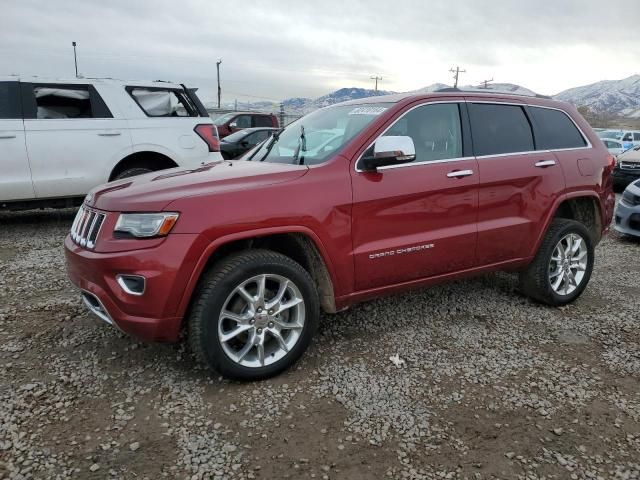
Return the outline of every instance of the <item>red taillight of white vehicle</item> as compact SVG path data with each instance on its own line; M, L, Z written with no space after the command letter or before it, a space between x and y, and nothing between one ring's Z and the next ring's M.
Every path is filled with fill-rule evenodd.
M210 124L198 124L194 129L198 136L207 143L210 152L220 152L220 141L218 137L217 130L215 126Z
M607 156L608 166L610 171L613 171L616 166L617 162L616 157L610 154Z

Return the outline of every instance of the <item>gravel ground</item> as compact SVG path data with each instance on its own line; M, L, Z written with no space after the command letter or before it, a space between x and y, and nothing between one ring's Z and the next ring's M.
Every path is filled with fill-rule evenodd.
M62 240L73 220L72 210L53 212L0 213L0 478L185 478L296 478L343 479L520 478L527 479L640 478L640 280L640 243L612 234L597 249L596 267L588 290L574 305L559 309L538 306L517 293L515 276L498 273L360 305L339 315L323 317L317 341L295 369L267 382L244 384L225 381L197 366L183 345L145 345L93 321L83 308L65 273Z

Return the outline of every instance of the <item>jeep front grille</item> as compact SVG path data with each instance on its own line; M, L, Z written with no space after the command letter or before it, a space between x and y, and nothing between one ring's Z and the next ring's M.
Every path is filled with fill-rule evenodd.
M106 215L91 209L83 205L79 210L74 220L71 230L71 237L74 242L82 247L93 249L102 225L103 225Z

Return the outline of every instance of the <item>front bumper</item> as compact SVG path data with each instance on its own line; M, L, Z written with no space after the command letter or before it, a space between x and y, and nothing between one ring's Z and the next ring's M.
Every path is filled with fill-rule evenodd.
M139 250L111 253L101 253L79 247L68 235L64 244L69 278L82 292L84 303L94 314L123 331L145 341L157 341L172 342L177 341L184 313L178 309L197 262L208 243L201 235L172 234L154 247ZM117 275L141 275L147 280L143 295L132 295L124 290L117 280Z
M615 214L615 230L621 233L634 236L640 237L640 205L636 206L631 206L622 201L619 201Z

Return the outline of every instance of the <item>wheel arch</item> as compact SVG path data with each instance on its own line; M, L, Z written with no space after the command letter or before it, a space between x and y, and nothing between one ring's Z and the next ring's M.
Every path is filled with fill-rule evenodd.
M249 231L226 236L215 240L204 250L197 263L184 291L178 310L178 315L185 316L197 286L204 273L213 265L230 254L245 250L258 249L266 249L280 253L290 258L298 263L309 272L318 289L321 307L326 313L333 313L337 312L335 300L335 275L328 255L321 241L315 233L306 227L287 228Z
M557 199L545 221L545 228L542 229L535 243L531 256L535 256L550 226L554 219L561 218L575 220L584 224L593 236L594 243L597 244L601 240L604 230L602 222L603 214L600 198L596 192L590 191L577 191L560 197Z
M131 153L120 160L113 166L109 174L108 181L112 181L122 172L129 168L141 167L150 168L155 171L169 168L173 168L178 166L177 162L171 157L166 154L151 150L144 150Z

